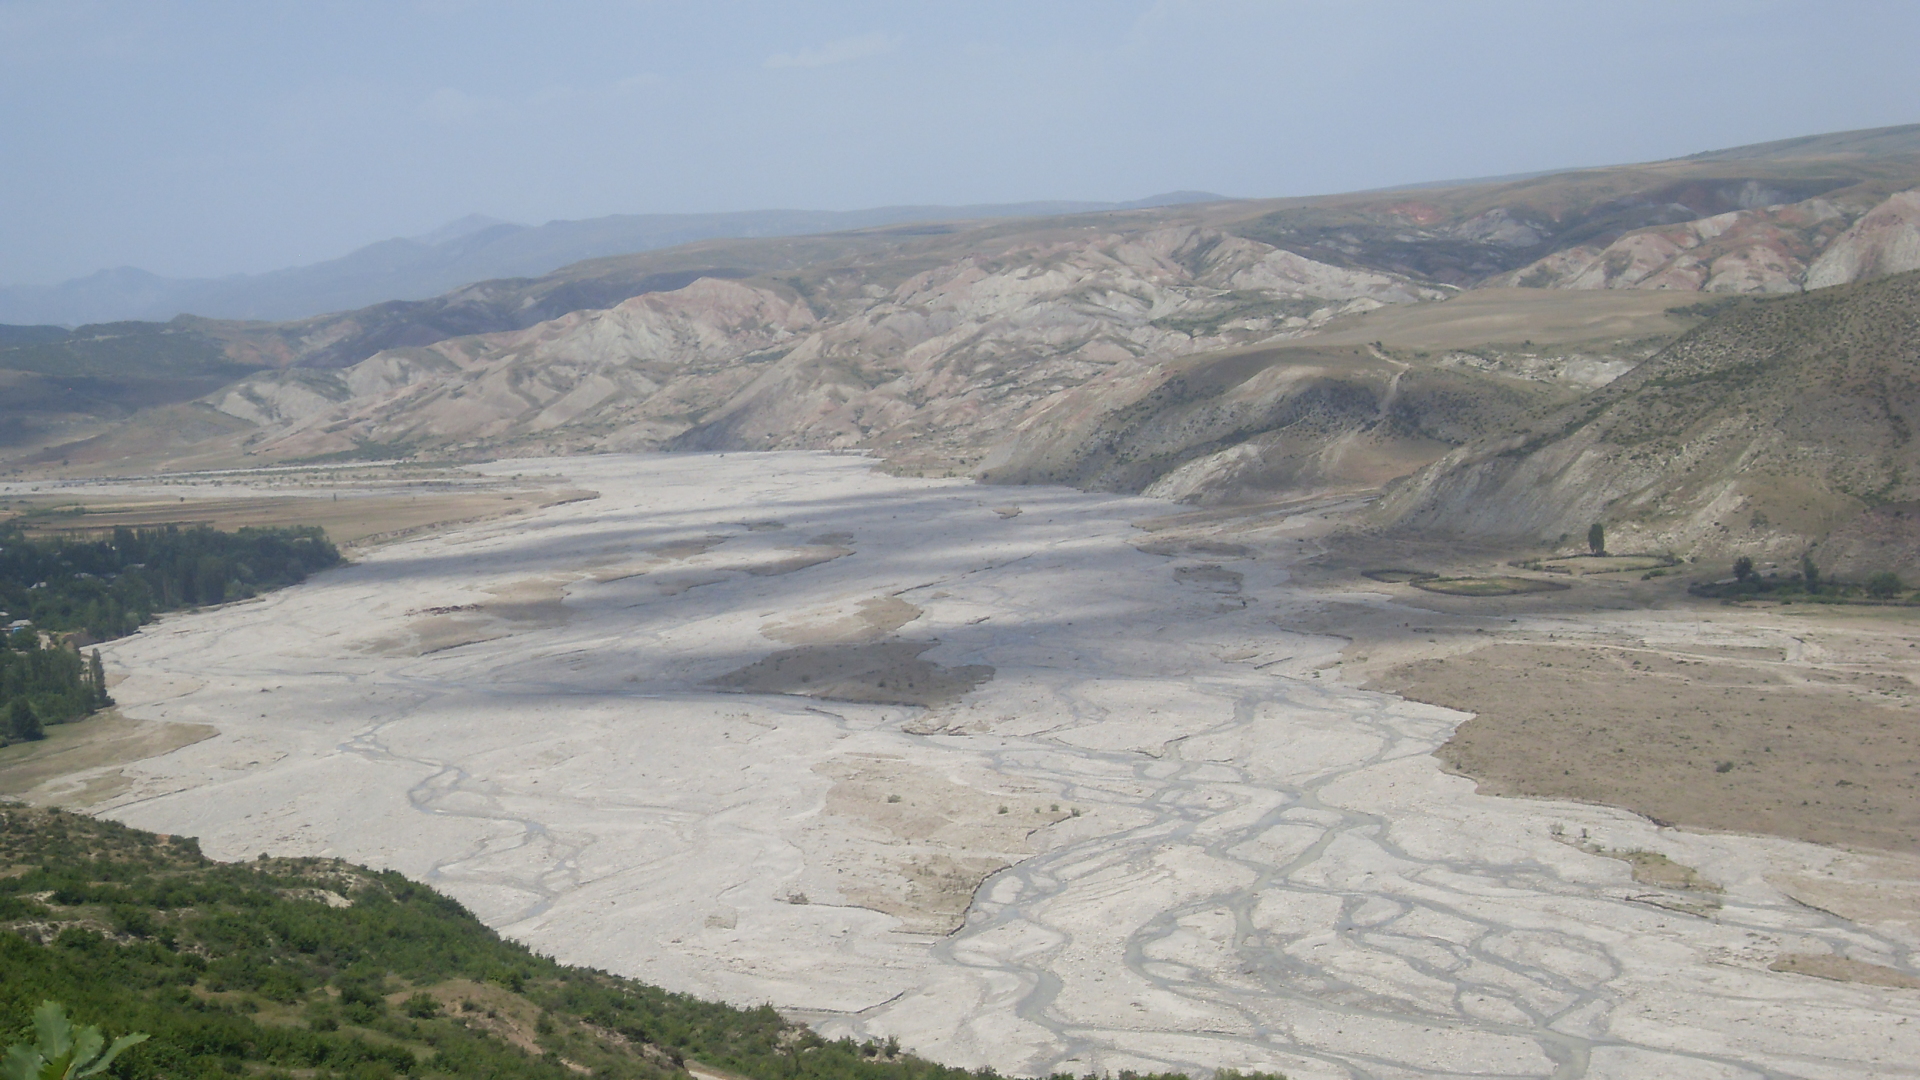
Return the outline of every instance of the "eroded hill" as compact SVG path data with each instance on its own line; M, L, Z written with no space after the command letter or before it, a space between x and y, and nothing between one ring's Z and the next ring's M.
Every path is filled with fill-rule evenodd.
M1391 492L1380 507L1380 518L1394 530L1427 535L1553 544L1603 521L1618 546L1785 561L1813 548L1816 558L1845 573L1920 569L1920 455L1912 436L1920 417L1920 273L1908 273L1800 296L1737 302L1629 374L1528 432L1479 441L1449 454Z
M20 383L13 460L55 469L164 468L337 456L461 457L664 449L860 449L879 453L898 470L1159 494L1208 503L1380 486L1472 443L1527 429L1638 364L1712 312L1691 293L1779 294L1920 268L1920 126L1821 137L1662 162L1499 181L1308 199L1215 202L1018 220L924 223L813 237L714 241L581 263L543 277L482 282L439 297L272 325L184 321L147 335L170 348L190 340L231 383L204 396L210 377L149 388L145 409L76 395L37 370L7 377ZM25 357L64 347L32 342L5 351Z

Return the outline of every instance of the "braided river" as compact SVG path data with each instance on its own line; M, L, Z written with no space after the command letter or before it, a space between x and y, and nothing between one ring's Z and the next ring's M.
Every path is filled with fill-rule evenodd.
M252 601L173 617L104 648L126 716L215 726L217 736L122 769L130 785L94 812L158 831L196 835L215 858L321 854L399 870L447 892L505 934L557 958L740 1004L770 1003L833 1037L888 1038L941 1061L1023 1074L1235 1067L1306 1077L1805 1078L1920 1076L1920 991L1770 970L1782 953L1836 954L1917 977L1914 923L1857 923L1791 898L1773 883L1783 873L1847 876L1847 853L1788 840L1682 832L1609 807L1482 796L1430 756L1466 715L1343 684L1340 638L1294 630L1312 603L1289 569L1320 551L1339 502L1235 519L1233 535L1191 509L1145 499L886 476L857 456L775 453L569 458L476 466L479 478L542 474L599 496L378 546L303 585ZM1641 884L1619 852L1655 853L1696 870L1713 891Z

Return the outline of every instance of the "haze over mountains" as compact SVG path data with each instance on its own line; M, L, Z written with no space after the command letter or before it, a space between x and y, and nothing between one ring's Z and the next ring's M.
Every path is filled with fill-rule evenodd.
M1382 528L1548 546L1598 520L1678 552L1781 554L1841 536L1888 499L1906 500L1904 369L1916 343L1907 273L1920 269L1920 125L1791 140L1642 165L1309 199L1188 202L1021 217L887 225L820 235L721 238L581 261L554 271L275 324L209 319L9 331L0 349L8 402L0 426L15 465L144 468L358 456L472 457L658 449L862 449L884 456L895 470L1147 493L1211 505L1393 488L1378 512ZM606 222L524 228L473 221L414 246L449 266L552 258L569 243L612 243ZM1844 478L1806 463L1846 462Z
M215 318L270 320L294 319L394 300L422 299L483 279L542 275L581 260L668 247L718 237L777 237L940 220L1042 216L1218 200L1224 197L1200 192L1175 192L1126 203L1056 201L966 206L895 206L842 212L775 210L724 213L619 215L527 227L474 213L420 236L375 242L331 261L259 274L200 279L174 279L123 266L48 286L0 286L0 323L65 325L147 319L166 320L184 312Z

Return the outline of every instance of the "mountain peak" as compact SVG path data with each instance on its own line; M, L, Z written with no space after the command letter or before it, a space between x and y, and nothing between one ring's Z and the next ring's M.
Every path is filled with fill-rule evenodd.
M415 242L431 246L454 241L495 226L513 223L479 213L470 213L428 232L407 238Z

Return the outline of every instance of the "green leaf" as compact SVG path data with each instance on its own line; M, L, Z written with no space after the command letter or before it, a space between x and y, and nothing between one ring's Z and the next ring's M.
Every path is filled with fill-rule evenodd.
M70 1080L75 1080L94 1075L107 1069L122 1051L149 1038L146 1033L135 1033L116 1038L104 1055L87 1067L70 1074Z
M49 1061L67 1056L72 1046L72 1029L63 1006L51 1000L44 1000L34 1014L38 1053Z
M77 1028L74 1035L74 1045L70 1055L74 1068L69 1068L67 1076L86 1075L85 1073L75 1073L73 1069L84 1065L94 1059L100 1052L105 1040L99 1028L91 1025Z
M26 1044L16 1044L7 1051L4 1061L0 1061L0 1080L40 1080L42 1068L46 1063L44 1058L33 1047Z
M115 1040L104 1056L98 1056L105 1041L98 1027L89 1025L74 1029L60 1003L45 1000L34 1014L37 1045L18 1044L9 1049L4 1062L0 1062L0 1080L78 1080L104 1071L123 1050L149 1038L145 1033L130 1034Z

